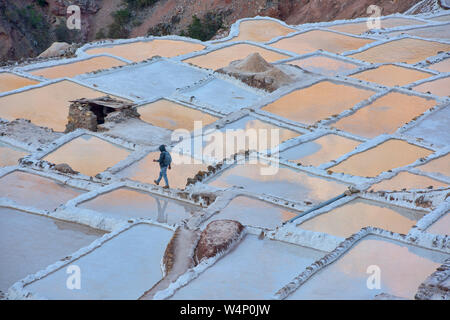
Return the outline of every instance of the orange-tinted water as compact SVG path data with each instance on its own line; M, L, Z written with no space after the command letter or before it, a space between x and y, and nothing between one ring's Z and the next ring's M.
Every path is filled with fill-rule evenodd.
M300 67L308 71L318 73L325 75L335 75L339 73L349 71L358 67L356 64L354 64L331 58L324 56L315 56L307 58L298 60L291 61L287 64L295 65Z
M388 180L384 180L372 186L371 189L375 191L400 191L404 189L410 190L411 189L424 189L433 186L433 188L446 187L447 184L427 177L409 173L410 172L401 172L394 177Z
M329 29L358 35L366 32L370 30L372 25L370 20L358 23L351 23L333 26L329 27ZM420 25L425 23L417 20L401 18L389 18L380 20L380 28L386 29L401 26Z
M384 65L374 69L365 71L352 75L351 77L362 80L376 83L381 84L387 86L401 86L423 79L430 77L432 74L419 71L412 69L404 68L399 66L391 65Z
M86 53L91 54L95 54L110 53L108 54L119 56L132 61L137 62L148 59L154 56L171 57L182 55L196 51L199 51L205 48L203 45L189 42L174 40L168 40L156 39L148 42L137 42L109 47L103 47L90 49L86 50Z
M264 111L270 112L289 119L303 123L312 124L318 121L340 113L351 108L358 103L370 97L374 92L370 90L361 89L351 86L340 84L336 84L328 81L324 81L307 88L297 90L279 99L263 108Z
M431 226L425 231L433 234L444 235L450 235L450 216L448 211L445 215L431 225Z
M407 95L396 92L392 92L378 99L369 105L358 110L353 114L338 121L333 127L358 135L365 137L372 138L384 133L392 134L400 127L414 118L436 105L436 101L431 99L430 100L420 97Z
M448 59L443 60L428 67L430 69L438 71L443 73L448 72L450 72L450 58L446 58Z
M445 77L447 78L443 78L436 80L424 83L413 88L414 90L425 93L429 92L435 95L440 96L450 96L450 77Z
M447 156L443 156L431 161L424 165L416 167L418 169L425 172L436 173L440 173L449 177L450 177L450 154L445 155Z
M27 153L27 152L14 148L0 142L0 167L9 166L13 166L18 164L18 160L28 154Z
M370 177L374 177L385 171L410 164L414 162L418 159L430 155L433 151L413 145L401 140L391 139L382 144L361 153L356 154L330 169L335 172L341 172L355 176Z
M266 42L276 37L283 36L295 31L295 30L284 26L279 23L275 21L267 20L250 20L241 22L239 28L239 35L231 39L231 41L242 41L246 40L258 42Z
M15 74L5 72L1 72L3 73L0 73L0 92L5 92L10 91L21 88L27 86L34 85L40 83L37 81L31 80L27 78L15 75Z

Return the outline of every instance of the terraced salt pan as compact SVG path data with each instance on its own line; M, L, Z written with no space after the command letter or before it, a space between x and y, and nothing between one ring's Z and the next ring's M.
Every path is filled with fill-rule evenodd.
M207 165L200 162L188 156L178 154L171 152L172 160L172 169L167 171L169 183L171 188L178 188L182 189L186 186L187 178L192 178L200 171L207 171ZM159 164L153 161L153 159L159 159L160 153L158 152L151 152L146 157L117 173L117 176L146 183L153 184L155 180L159 177L160 169ZM166 185L163 178L159 184L162 186Z
M407 234L416 223L420 219L424 216L425 212L410 210L398 207L388 206L375 202L362 199L355 199L344 205L327 212L314 217L298 225L299 228L312 231L325 233L341 237L346 238L357 232L362 228L370 226L384 229L403 234Z
M450 154L445 155L429 162L428 163L421 166L415 167L418 169L425 172L434 173L439 173L444 175L448 177L450 177Z
M446 72L450 72L450 58L448 58L446 59L441 61L430 66L428 66L428 68L434 70L444 73Z
M206 103L209 108L213 109L213 111L219 112L227 114L255 104L263 97L254 91L246 88L235 85L231 82L216 78L192 89L184 90L182 94L185 100L190 100L193 96L196 102L202 103Z
M312 141L304 143L284 151L280 153L280 156L293 162L299 162L303 165L308 165L317 166L321 164L326 163L339 158L340 157L356 148L360 143L360 142L332 134L328 134Z
M83 135L70 141L42 159L52 163L57 164L67 163L74 170L89 176L93 176L104 171L108 168L113 166L127 157L130 153L128 150L114 145L102 139L89 135Z
M79 196L82 192L81 190L75 189L62 184L50 179L27 173L18 171L15 171L0 178L0 198L8 198L23 206L32 207L38 209L52 211L69 200Z
M385 171L410 164L414 162L418 159L430 155L433 151L413 145L401 140L391 139L366 151L353 155L339 164L329 169L335 172L340 172L356 176L369 177L374 177Z
M410 172L401 172L392 178L387 180L384 180L372 186L371 189L375 191L399 191L405 189L409 190L412 189L424 189L432 186L433 188L446 187L448 184L424 176L408 173Z
M13 166L18 164L18 160L23 157L27 155L28 153L24 151L5 144L0 142L0 167L9 166Z
M350 57L372 63L387 63L402 62L412 64L417 63L431 56L435 56L442 51L450 51L450 45L437 42L406 38L404 39L396 40L370 48L364 51L350 55Z
M171 57L187 54L196 51L204 50L205 46L201 44L183 41L159 39L143 42L143 41L111 46L107 46L89 49L88 48L85 52L92 55L105 53L121 57L135 62L139 62L150 58L154 56Z
M375 69L372 69L355 74L350 77L362 80L376 83L381 84L387 86L403 86L410 83L415 82L419 80L425 79L433 75L433 74L402 67L394 65L383 65Z
M10 73L4 72L0 72L0 93L14 90L27 86L35 85L39 83L38 81L33 80L23 77Z
M77 224L61 221L8 208L0 207L0 215L1 219L0 230L0 290L4 292L14 283L22 279L28 275L33 274L46 267L71 254L81 248L88 245L97 238L101 237L104 233L98 230Z
M103 92L96 91L73 82L64 80L59 82L9 95L0 97L0 117L10 121L20 118L31 120L31 122L37 125L51 128L60 132L64 131L67 123L70 101L81 98L94 98L104 96Z
M450 216L448 211L446 214L431 225L426 231L426 232L439 235L450 235Z
M305 201L322 202L332 198L344 192L347 188L347 186L339 182L318 177L281 166L278 168L273 165L266 165L261 161L257 164L246 164L236 165L226 170L216 178L209 183L210 185L221 188L228 188L232 186L239 186L248 191L260 194L265 194L298 201Z
M107 69L118 66L122 66L126 64L126 63L120 60L110 57L102 56L100 57L96 57L89 59L66 64L59 65L51 67L39 69L29 72L36 76L41 76L45 78L52 79L67 77L74 77L81 74L92 72L96 70Z
M187 66L164 60L160 60L155 62L129 66L111 71L97 74L81 76L80 80L88 84L95 86L109 92L113 92L128 97L139 99L152 99L171 95L176 89L185 87L194 83L207 77L206 73Z
M214 265L206 270L186 286L178 290L172 298L174 300L201 300L228 299L232 300L239 299L245 300L250 299L271 299L276 290L285 284L302 269L325 254L316 250L272 240L258 240L256 236L247 235L239 245Z
M354 69L358 68L358 65L340 60L324 56L313 56L307 58L291 61L287 64L295 65L305 70L312 72L317 73L328 76L333 76L337 75L341 73L348 72Z
M438 21L450 21L450 15L441 15L443 16L435 17L434 17L429 20Z
M278 60L285 59L289 58L289 56L278 53L274 51L268 50L257 46L246 44L236 44L220 49L216 50L206 54L195 57L188 59L182 61L193 64L203 68L206 68L215 70L229 65L229 63L236 60L240 60L245 58L249 55L256 52L260 54L266 61L270 62L274 62Z
M141 106L138 110L142 120L156 126L166 128L170 130L183 129L190 131L194 130L194 121L201 121L202 126L206 126L216 121L218 118L197 110L189 108L177 103L163 99L162 99L155 102Z
M269 229L273 229L280 225L284 222L296 216L299 213L292 212L285 209L260 200L255 199L244 196L238 196L231 201L226 207L206 221L205 225L213 221L226 219L227 220L235 220L240 222L240 224Z
M356 23L352 23L337 25L329 27L329 29L337 31L349 33L359 35L368 31L372 29L372 23L368 18L367 21ZM380 29L387 29L397 27L404 26L408 26L421 25L426 23L418 20L403 18L388 18L380 20ZM376 28L373 28L374 31L380 30Z
M440 79L424 83L414 87L412 88L416 91L427 93L429 92L435 95L440 96L450 96L450 77L445 77L447 78L440 78Z
M342 84L338 84L328 81L324 81L307 88L294 91L271 103L263 108L264 111L270 112L297 122L309 124L313 124L316 122L341 113L373 95L373 91L358 88Z
M167 245L173 235L172 231L156 226L141 224L133 227L106 242L101 246L74 261L69 265L58 270L37 281L27 285L24 289L44 298L69 300L74 299L96 299L100 300L109 299L137 299L159 281L162 277L160 263ZM81 271L81 290L68 290L66 286L67 276L66 270L71 264L79 267Z
M450 145L450 136L447 132L450 125L450 105L440 110L436 111L429 115L414 126L410 129L406 131L408 135L425 139L425 140L440 146L446 145Z
M404 34L419 37L431 39L435 38L438 39L450 39L450 24L445 24L447 25L436 26L432 26L420 28L410 29L412 30L406 30L394 32L389 33L389 36L394 37Z
M426 99L421 97L403 94L396 92L392 92L376 100L367 106L358 110L353 114L340 120L333 125L333 127L361 136L369 138L373 138L384 133L390 134L394 133L397 129L437 104L436 101L431 99Z
M77 206L81 208L93 210L101 213L105 213L115 217L126 219L133 218L140 218L151 219L158 222L172 224L178 223L182 220L189 217L199 209L196 207L166 198L160 197L141 191L124 188L121 188L102 194Z
M266 42L276 37L283 36L296 31L296 30L289 28L284 26L278 22L270 20L249 20L245 21L242 21L239 26L239 35L233 38L229 41L243 41L245 40L257 42Z
M448 256L438 252L408 245L373 236L369 236L358 242L354 247L335 262L317 273L287 298L292 300L335 299L371 300L380 293L387 293L392 295L409 299L413 299L420 284L443 263ZM380 271L380 289L369 289L366 282L373 273L373 269L367 272L369 266L378 266Z
M330 52L339 54L348 51L357 49L373 42L373 40L369 39L360 38L344 35L329 31L317 30L313 30L291 37L282 39L269 45L275 48L290 51L299 54L304 54L314 52L320 49Z

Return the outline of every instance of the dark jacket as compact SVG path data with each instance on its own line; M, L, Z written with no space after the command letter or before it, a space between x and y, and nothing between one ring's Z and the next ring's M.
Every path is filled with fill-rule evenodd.
M171 158L170 154L169 154L164 145L161 145L159 148L159 149L161 152L160 156L158 160L160 167L166 167L170 166ZM167 160L169 160L169 162L167 165Z

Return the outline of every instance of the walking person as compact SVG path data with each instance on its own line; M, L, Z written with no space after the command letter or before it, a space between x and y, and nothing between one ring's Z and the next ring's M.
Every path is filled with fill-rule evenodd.
M154 181L157 186L160 182L162 178L164 178L166 185L164 188L167 189L169 188L169 184L167 174L167 169L171 170L171 165L172 159L170 154L166 149L165 145L162 145L159 147L160 153L161 151L159 159L155 159L152 161L157 162L159 162L160 168L160 174L158 179Z

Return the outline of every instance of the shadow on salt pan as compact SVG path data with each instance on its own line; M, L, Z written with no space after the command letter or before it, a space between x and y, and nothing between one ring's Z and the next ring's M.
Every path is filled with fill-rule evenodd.
M81 248L89 244L96 239L102 236L104 232L85 226L53 219L44 216L36 215L8 208L0 207L0 216L1 220L0 227L0 290L4 292L15 282L46 267L71 254Z
M228 299L234 300L241 299L245 300L252 299L271 299L277 289L287 283L301 270L324 255L325 252L272 240L258 240L257 236L247 235L238 246L212 266L205 271L197 278L184 287L178 290L172 298L174 300L205 300Z
M420 28L410 29L412 30L406 30L394 32L387 34L391 37L395 37L404 34L419 37L433 39L431 38L442 39L450 39L450 24L445 24L447 25L436 26L432 26Z
M256 92L256 91L242 87L221 79L213 79L200 86L187 90L183 90L181 94L189 101L193 96L197 102L205 103L215 111L228 114L246 107L253 105L263 97L263 95Z
M433 234L440 235L450 235L450 216L448 211L446 214L435 222L428 228L427 227L426 232Z
M161 261L168 243L173 235L173 231L160 227L147 224L139 224L121 233L87 254L74 261L69 265L65 266L33 283L27 285L24 289L42 297L50 299L61 299L65 300L76 299L96 299L100 300L107 299L138 299L143 293L151 288L162 278ZM68 275L65 270L71 265L79 266L81 273L81 290L69 290L66 286Z
M83 191L75 189L53 180L36 175L18 171L14 171L1 178L0 179L0 198L4 197L10 199L23 206L31 207L42 210L47 210L52 211L62 204L80 195Z
M153 62L127 66L122 68L97 74L90 74L79 76L79 80L90 85L95 85L100 89L113 92L119 95L129 96L136 99L141 100L151 99L166 96L170 96L176 89L185 87L207 77L207 73L188 66L165 60L159 60Z
M278 226L279 226L284 222L296 216L299 212L295 213L287 210L284 208L259 200L244 196L238 196L231 201L227 206L204 223L205 226L212 221L225 219L230 220L236 220L245 225L269 229L273 229Z
M362 228L371 226L386 229L398 233L407 234L420 218L421 219L427 212L411 210L394 206L389 206L379 203L362 199L355 199L344 205L310 219L298 225L299 228L312 231L327 233L336 236L346 238L357 232Z
M138 218L151 219L160 223L164 223L173 224L178 223L182 220L190 217L200 208L174 200L154 195L141 191L124 188L121 188L102 194L95 198L78 205L78 207L96 211L100 213L105 213L114 217L125 219L134 218Z
M293 300L333 299L354 300L373 299L377 294L386 293L412 300L420 284L441 265L448 255L434 251L413 246L374 236L368 236L360 241L349 251L332 264L319 271L308 280L287 298ZM380 268L380 289L369 289L367 285L368 280L373 272L367 273L369 266L375 266Z

